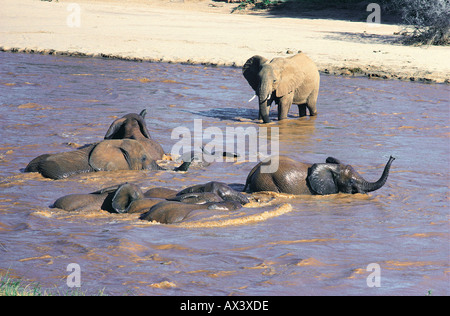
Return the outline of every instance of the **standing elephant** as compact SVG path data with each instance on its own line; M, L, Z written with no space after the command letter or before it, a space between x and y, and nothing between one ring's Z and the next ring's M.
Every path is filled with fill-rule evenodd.
M244 191L248 189L252 192L269 191L298 195L304 194L323 195L339 193L364 193L374 191L379 189L386 183L391 165L395 158L390 157L379 180L375 182L368 182L353 169L352 166L343 164L337 159L330 157L326 159L326 163L316 163L314 164L299 162L284 156L279 157L273 157L268 159L278 159L278 170L272 173L261 173L261 166L272 162L267 160L257 164L249 173Z
M274 100L278 106L278 120L286 119L290 108L293 103L298 105L299 111L299 116L306 116L306 106L311 116L317 115L316 103L319 91L320 77L317 67L311 59L302 52L293 56L285 58L278 57L270 61L262 56L256 55L247 60L243 67L243 75L255 92L259 99L259 119L261 119L266 123L270 123L269 113L271 104Z

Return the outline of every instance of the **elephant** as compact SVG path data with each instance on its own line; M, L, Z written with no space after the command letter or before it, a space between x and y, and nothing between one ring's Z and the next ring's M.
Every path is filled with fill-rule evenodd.
M182 161L187 161L191 160L193 165L202 167L206 167L210 166L213 162L222 160L223 161L227 160L227 161L239 158L241 156L237 153L231 152L218 152L214 151L211 153L206 150L204 146L198 148L201 150L193 150L182 155L181 158Z
M155 160L148 157L148 154L141 142L131 139L113 139L102 141L96 144L90 145L74 151L52 154L48 154L42 155L32 160L25 169L25 172L40 172L44 177L57 180L66 178L75 174L90 172L101 171L130 170L166 170L158 165ZM178 167L173 171L188 171L191 162L184 162Z
M247 178L244 190L252 192L267 191L297 195L324 195L340 193L348 193L350 194L371 192L380 189L385 183L388 177L391 165L395 158L391 156L388 161L380 178L375 182L369 182L361 176L349 165L343 164L337 159L332 157L328 157L325 163L306 163L297 161L285 156L279 156L270 158L257 164L250 172ZM271 173L265 173L261 172L262 166L274 162L269 159L278 159L278 169Z
M178 192L175 197L171 197L164 201L155 205L147 212L140 216L141 220L155 221L166 224L177 223L187 219L192 216L194 211L203 210L212 210L229 211L236 210L249 202L248 198L243 194L234 190L226 184L221 182L212 181L205 184L191 186Z
M284 58L280 57L274 58L270 61L262 56L256 55L247 60L242 69L244 77L255 92L259 99L259 119L262 119L265 124L270 122L269 114L270 108L273 101L278 105L278 120L282 120L287 118L288 112L292 104L297 104L299 109L299 117L306 116L306 109L307 107L311 116L317 115L317 110L316 105L319 91L320 79L320 75L317 66L308 56L303 53L299 53L293 56Z
M104 138L105 139L133 139L139 141L145 148L148 154L148 158L155 160L161 160L164 154L164 151L160 144L151 138L144 119L147 111L145 109L140 112L140 114L132 113L126 115L121 118L115 120L110 126Z
M234 201L210 202L199 204L190 204L172 201L163 201L153 206L148 212L144 213L140 216L140 220L155 221L164 224L172 224L182 222L195 214L195 211L204 210L210 210L231 211L236 210L242 207L241 203Z
M141 213L140 220L157 221L161 223L176 223L186 219L190 213L196 210L215 210L222 211L239 209L247 202L238 195L233 194L230 188L225 184L218 183L206 186L202 193L200 190L186 190L199 192L178 192L174 190L163 188L153 188L144 193L138 186L129 183L125 183L106 188L87 194L71 194L59 198L53 203L52 207L62 209L69 212L78 211L93 211L101 209L113 213ZM223 199L217 194L207 190L221 192L229 191L222 196L227 196L227 200Z
M105 136L104 140L94 144L84 146L74 151L52 154L47 154L41 155L33 159L25 168L25 172L40 172L44 177L52 179L63 179L75 174L88 172L101 171L126 170L165 170L156 163L156 160L161 159L163 155L163 151L160 145L156 142L149 138L150 137L144 121L145 109L139 115L134 113L128 114L112 123ZM174 169L176 171L187 171L190 165L191 161L184 161L180 166Z
M245 195L240 192L236 191L226 184L221 182L212 181L202 185L197 185L189 187L179 192L177 196L183 195L189 193L203 193L208 192L213 193L217 195L221 198L226 201L235 201L244 204L250 203L248 199Z
M109 187L87 194L71 194L59 198L53 203L52 207L62 209L69 212L78 211L90 211L103 210L112 213L141 213L146 211L154 205L162 201L162 198L147 198L140 188L133 184L126 183Z

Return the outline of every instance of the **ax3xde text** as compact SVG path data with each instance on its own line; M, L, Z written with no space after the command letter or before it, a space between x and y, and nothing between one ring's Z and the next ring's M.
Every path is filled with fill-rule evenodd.
M183 311L206 311L210 313L215 309L226 311L269 311L269 301L244 301L238 300L240 301L227 300L224 304L222 303L217 304L212 302L204 303L198 302L189 301L181 303L180 310Z

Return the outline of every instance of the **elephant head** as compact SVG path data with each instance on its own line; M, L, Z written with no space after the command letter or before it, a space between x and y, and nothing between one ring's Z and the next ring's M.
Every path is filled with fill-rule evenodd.
M130 209L134 202L144 199L144 194L138 186L128 183L126 183L119 186L115 192L112 201L112 207L115 212L120 213L128 213Z
M267 63L267 59L258 55L256 55L247 60L243 67L243 74L249 84L255 92L259 99L259 118L263 120L266 123L270 122L269 115L270 105L269 100L271 100L274 89L274 84L277 84L277 79L275 75L273 67Z
M155 161L147 157L146 151L143 145L138 141L129 139L117 139L113 140L108 140L98 143L89 154L89 164L94 171L133 170L157 169Z
M144 146L148 153L149 158L156 160L163 159L164 151L160 144L152 139L146 125L145 120L146 111L145 109L140 112L140 114L132 113L126 115L121 118L115 120L110 126L104 138L105 139L132 139L140 141Z
M308 170L307 184L313 194L317 194L321 195L339 193L362 193L371 192L379 189L386 183L391 165L395 158L391 156L388 161L380 178L375 182L369 182L356 172L352 166L348 165L342 164L337 160L333 158L328 158L326 163L313 164Z
M221 182L212 181L202 185L196 185L185 189L179 192L176 196L181 196L190 193L212 193L218 196L225 201L234 201L238 202L243 205L249 203L248 199L245 195L241 193L236 191L226 184Z
M243 75L255 92L259 99L259 118L266 123L270 122L269 115L270 105L274 100L279 106L279 111L278 115L279 119L285 119L292 103L299 104L299 110L306 105L310 111L310 115L315 115L317 112L315 107L319 86L320 77L316 66L305 54L298 54L291 57L285 58L275 58L270 61L262 56L256 55L247 60L243 67Z
M144 119L146 114L146 110L145 109L140 112L140 114L132 113L126 115L121 118L115 120L110 126L104 138L105 139L140 139L145 138L149 139L151 138Z
M166 170L158 165L148 154L144 146L138 141L130 139L124 139L122 140L106 140L96 145L89 155L89 166L95 171L133 170ZM184 161L181 166L175 168L174 171L186 171L190 168L191 161Z

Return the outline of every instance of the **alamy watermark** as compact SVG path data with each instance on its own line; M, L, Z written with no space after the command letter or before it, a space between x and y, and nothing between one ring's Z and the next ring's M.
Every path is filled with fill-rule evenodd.
M66 19L66 23L68 27L73 28L77 28L81 27L81 7L79 4L75 3L69 3L67 6L67 11L70 12L67 17Z
M368 287L381 287L381 268L379 264L377 263L371 263L367 266L366 271L371 272L367 278L366 279L366 283Z
M66 271L71 273L67 276L67 278L66 283L69 288L77 287L81 287L81 268L79 264L75 263L71 263L67 265Z
M171 135L171 140L177 140L171 151L172 157L188 157L194 152L196 157L208 163L217 162L250 162L256 162L271 156L274 157L279 157L279 127L257 127L252 126L246 127L226 127L225 130L215 126L204 128L202 119L194 119L194 123L193 130L185 126L180 126L173 129ZM278 159L271 159L269 164L264 164L261 168L261 172L266 173L270 173L275 172L278 168ZM232 153L236 155L228 155L223 153Z
M366 20L367 24L371 26L380 26L381 20L381 8L379 4L377 3L369 3L366 9L367 12L371 12L368 16Z

